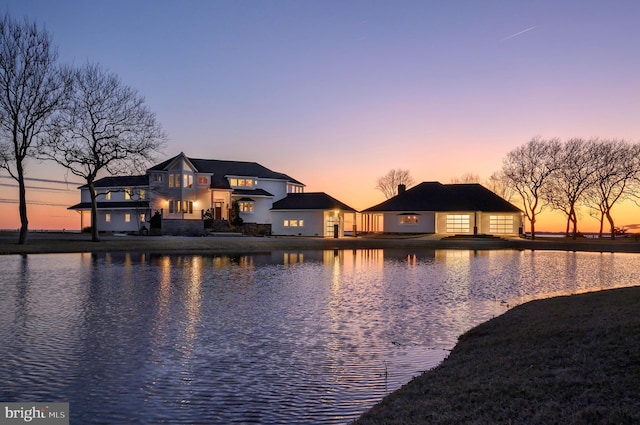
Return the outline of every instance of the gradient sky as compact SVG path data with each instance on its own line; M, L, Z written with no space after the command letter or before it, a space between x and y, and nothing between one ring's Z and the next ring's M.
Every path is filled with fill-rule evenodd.
M190 157L254 161L304 182L308 191L324 191L355 208L364 209L385 200L375 186L377 178L392 168L408 168L417 181L448 181L469 172L484 179L500 168L506 153L535 136L569 138L598 136L640 142L640 1L329 1L117 1L11 0L3 7L15 18L27 17L45 26L52 35L62 62L81 65L88 61L101 63L143 94L170 138L162 160L183 151ZM33 181L29 185L57 189L28 192L31 228L78 228L79 217L62 206L79 202L79 192L72 186ZM0 178L0 228L18 228L17 189L5 185L13 182ZM30 162L29 177L79 181L57 166ZM638 206L614 213L621 224L637 223ZM564 227L553 214L544 213L538 229L553 230ZM593 229L597 220L582 217L582 230Z

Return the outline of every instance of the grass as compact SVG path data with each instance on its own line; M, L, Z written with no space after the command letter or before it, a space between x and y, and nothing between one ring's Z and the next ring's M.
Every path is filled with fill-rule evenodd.
M393 424L640 424L640 290L640 286L529 302L520 306L465 333L449 356L440 366L421 375L384 399L353 424L360 425Z
M640 243L633 238L614 240L583 239L575 241L570 239L556 238L529 240L517 238L499 239L478 238L442 239L436 235L373 235L365 237L321 238L299 237L196 237L101 235L101 242L91 242L89 234L34 232L30 233L26 244L18 245L18 232L0 231L0 254L22 254L79 252L133 251L159 253L225 253L266 252L276 250L373 249L397 248L415 251L437 249L471 249L475 250L496 249L572 250L577 251L640 252Z

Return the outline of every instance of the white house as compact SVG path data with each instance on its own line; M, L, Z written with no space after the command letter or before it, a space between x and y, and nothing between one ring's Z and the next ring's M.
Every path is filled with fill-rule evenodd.
M284 198L274 203L271 210L272 216L272 235L307 236L332 237L339 237L344 235L345 214L353 214L355 219L356 210L328 195L322 192L314 192L310 193L291 193Z
M229 220L231 213L232 203L237 200L244 223L270 227L272 222L270 210L274 202L286 197L288 193L302 193L305 185L285 174L276 172L254 162L231 161L189 158L183 152L176 156L150 168L145 176L117 177L108 177L95 182L100 191L111 192L111 197L98 204L98 227L100 231L137 231L145 221L149 220L151 214L160 211L163 217L163 230L166 224L179 222L183 229L190 223L194 229L200 226L204 212L209 210L215 219ZM83 227L89 226L89 216L90 208L88 187L81 186L81 203L69 208L80 212ZM133 224L131 217L144 207L144 216ZM131 193L142 193L142 197L126 198L127 188L131 188ZM114 208L118 208L118 219L115 218ZM122 201L118 204L111 204L115 200ZM126 221L127 214L130 221Z
M100 179L94 182L97 197L98 219L98 227L99 231L137 232L150 217L150 209L148 176L144 175L131 176L109 177ZM68 209L79 211L80 216L81 230L91 226L91 199L88 186L84 185L80 187L81 193L81 202Z
M468 235L481 234L506 235L517 235L523 232L523 214L521 210L496 194L479 184L442 184L438 182L424 182L405 191L403 184L399 186L398 194L386 201L362 211L361 229L368 232L462 234Z

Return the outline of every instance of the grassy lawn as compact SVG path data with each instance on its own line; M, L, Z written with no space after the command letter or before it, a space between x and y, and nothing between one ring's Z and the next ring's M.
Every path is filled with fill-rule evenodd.
M460 337L459 342L446 360L438 367L421 375L390 395L354 423L360 425L383 424L640 424L640 286L529 302L517 307L498 317L476 327Z

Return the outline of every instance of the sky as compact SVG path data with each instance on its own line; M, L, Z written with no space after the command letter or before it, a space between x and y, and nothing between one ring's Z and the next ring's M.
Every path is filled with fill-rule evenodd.
M360 211L385 200L375 187L377 178L394 168L408 169L416 181L449 181L466 173L478 174L483 181L500 168L507 153L536 136L545 138L600 137L640 142L640 1L535 1L319 0L152 1L10 0L0 7L13 17L34 20L51 32L62 63L79 66L96 62L118 74L124 83L140 91L168 135L168 144L158 162L182 152L196 158L254 161L305 183L307 192L323 191ZM78 229L79 215L65 208L79 202L78 179L54 164L29 162L26 176L70 184L30 181L28 190L30 229ZM17 190L12 180L0 176L0 228L19 228ZM613 211L620 225L640 223L638 206L628 202ZM563 230L562 215L544 212L536 226L540 230ZM579 223L581 230L593 231L599 222L585 214Z

